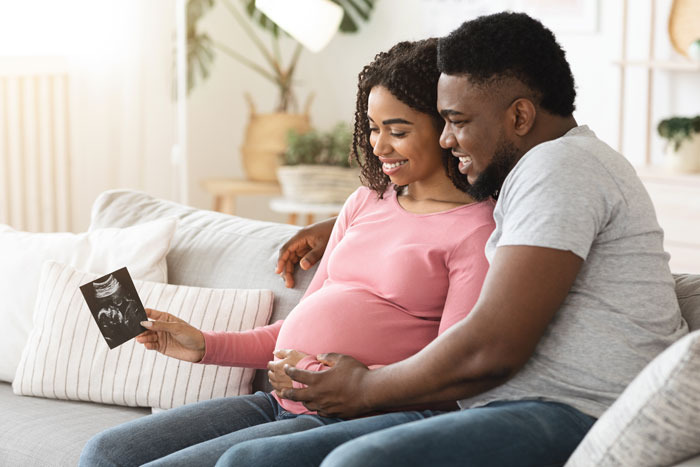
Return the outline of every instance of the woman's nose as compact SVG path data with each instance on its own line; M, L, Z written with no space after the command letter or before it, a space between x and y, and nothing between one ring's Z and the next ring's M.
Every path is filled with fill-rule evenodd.
M373 149L374 155L379 156L390 154L393 150L391 146L383 135L379 134L374 142Z

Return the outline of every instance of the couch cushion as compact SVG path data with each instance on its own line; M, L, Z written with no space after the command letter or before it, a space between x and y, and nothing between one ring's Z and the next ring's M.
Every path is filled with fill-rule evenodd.
M10 384L0 382L0 451L0 465L7 466L38 467L76 467L83 445L94 435L110 427L132 420L150 413L149 409L110 406L86 402L61 401L13 395Z
M650 466L672 465L700 453L700 374L700 331L694 331L672 345L653 360L632 382L615 402L594 425L568 461L566 467L591 466Z
M125 227L156 219L176 216L178 223L172 245L167 257L169 283L214 288L261 288L273 290L275 301L271 321L283 319L299 301L316 270L305 271L298 269L295 275L295 289L287 289L282 279L274 273L279 247L298 230L296 226L252 220L194 208L154 198L144 193L126 190L113 190L102 193L93 204L90 230L107 227Z
M102 229L80 234L66 233L32 233L13 230L8 226L0 225L0 331L0 380L11 382L32 325L32 313L42 264L49 260L65 262L83 270L98 273L104 273L127 265L135 278L157 281L167 281L166 256L175 228L175 219L162 219L147 225L125 229Z
M688 324L691 331L700 329L700 275L678 274L673 276L676 282L676 286L675 290L680 304L681 313Z
M113 349L109 348L79 291L79 286L95 279L98 275L82 272L60 263L48 262L43 268L34 316L34 326L22 356L13 385L16 394L74 400L87 400L103 403L165 409L211 398L249 394L255 370L235 367L220 367L190 363L166 357L131 340ZM270 319L273 297L269 290L213 289L174 285L135 280L134 284L145 307L157 309L165 309L200 329L218 331L241 331L264 325Z
M124 227L166 217L177 217L178 225L167 258L169 283L204 287L225 288L261 288L273 290L275 298L271 322L284 318L299 301L312 278L316 268L306 271L297 268L295 275L295 289L289 289L284 286L284 281L274 273L280 246L298 230L296 226L252 220L210 211L202 210L155 198L145 193L127 190L113 190L102 193L93 204L90 230L107 227ZM253 390L271 390L266 371L257 371Z

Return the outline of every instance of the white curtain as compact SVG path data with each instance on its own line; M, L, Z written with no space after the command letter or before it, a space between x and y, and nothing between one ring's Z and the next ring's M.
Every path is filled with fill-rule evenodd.
M174 190L171 166L171 149L176 140L176 108L172 90L175 30L175 0L26 0L20 1L0 0L0 56L29 57L36 63L49 58L54 62L60 57L69 78L69 128L72 177L73 230L79 231L87 228L91 203L101 191L114 188L128 188L146 191L158 197L170 197Z

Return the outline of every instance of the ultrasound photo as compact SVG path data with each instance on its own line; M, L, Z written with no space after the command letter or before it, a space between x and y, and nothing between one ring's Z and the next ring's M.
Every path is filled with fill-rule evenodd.
M147 330L139 323L148 319L135 287L126 267L125 267L81 286L80 289L97 324L99 329L111 350L120 345Z

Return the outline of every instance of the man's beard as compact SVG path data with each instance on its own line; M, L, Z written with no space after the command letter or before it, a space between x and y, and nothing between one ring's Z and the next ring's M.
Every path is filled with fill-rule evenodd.
M501 188L506 178L519 159L519 150L511 143L503 140L494 153L493 159L477 178L473 184L469 183L465 175L458 172L456 173L463 178L458 185L473 198L478 201L484 200L490 197L497 199Z

